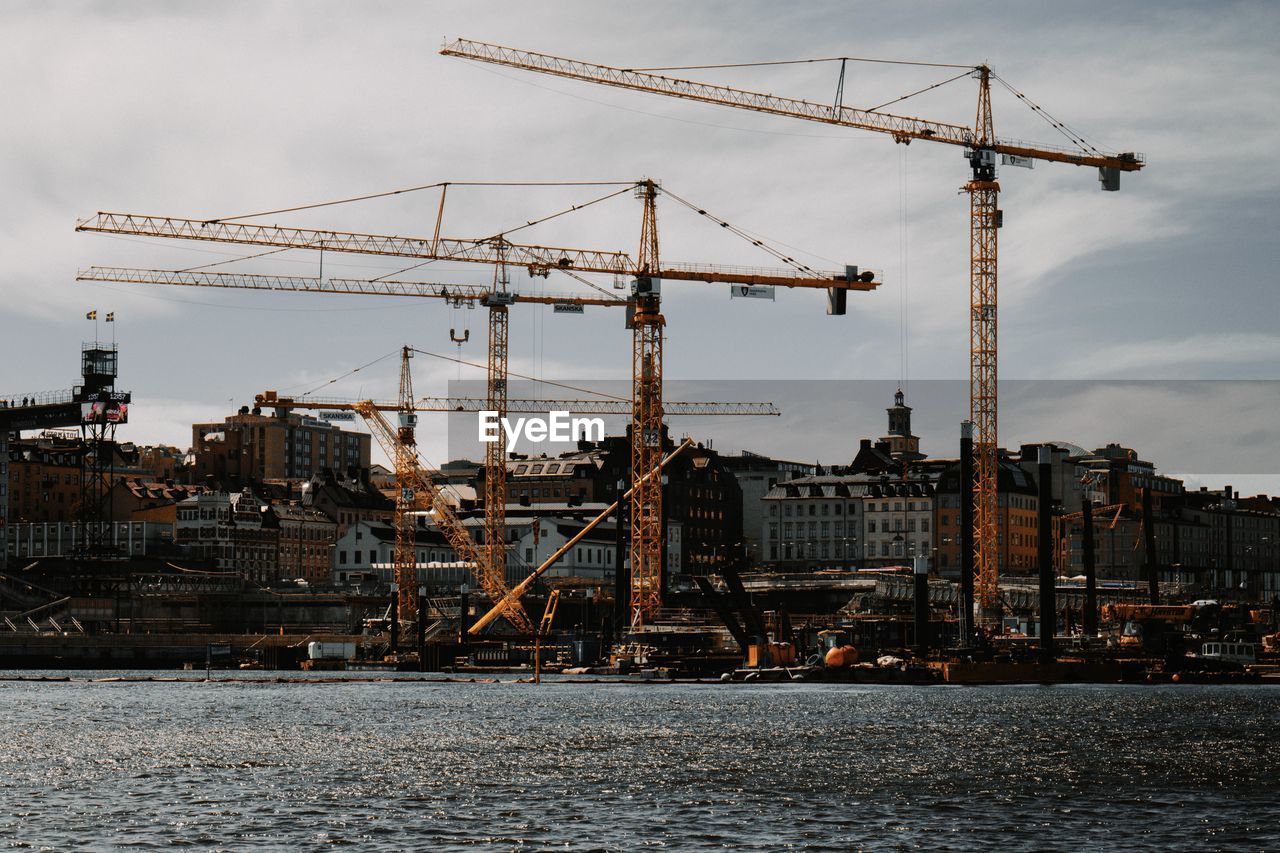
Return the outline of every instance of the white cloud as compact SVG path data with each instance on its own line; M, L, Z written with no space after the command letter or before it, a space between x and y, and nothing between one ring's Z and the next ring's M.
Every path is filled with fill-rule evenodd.
M808 4L782 12L772 3L608 5L580 2L518 4L375 3L161 5L27 4L7 9L0 60L6 121L0 127L0 297L6 300L3 388L71 385L60 353L79 340L84 309L118 310L123 384L138 396L134 428L173 444L189 442L189 417L220 418L266 387L313 386L408 342L434 352L455 353L447 332L465 319L437 305L71 283L75 268L95 263L186 268L252 252L231 247L118 240L73 232L74 219L102 208L198 216L235 214L442 180L661 179L670 189L742 227L830 260L883 269L887 284L876 293L850 296L850 317L827 318L819 292L780 292L776 304L731 303L722 289L673 284L666 289L668 377L861 378L900 375L899 297L908 285L912 376L967 376L968 203L958 189L968 175L959 152L935 145L895 146L881 137L482 67L435 54L439 38L461 35L617 64L746 61L852 53L965 62L985 60L1037 102L1110 145L1146 151L1151 163L1116 195L1099 193L1092 171L1042 164L1031 172L1005 169L1001 281L1006 341L1027 340L1001 368L1024 376L1259 375L1276 363L1278 340L1261 326L1280 313L1280 295L1236 271L1274 268L1264 240L1238 241L1220 212L1277 186L1269 145L1277 134L1277 14L1265 4L1230 8L987 5L980 25L969 10L929 4ZM1088 260L1131 261L1194 236L1209 244L1201 262L1221 303L1249 304L1251 325L1183 303L1162 310L1166 281L1131 282L1115 269L1096 271L1098 292L1115 291L1152 310L1118 337L1096 339L1087 304L1034 311L1038 299ZM620 317L602 311L571 321L533 312L512 315L512 363L522 372L550 377L628 377L631 353ZM592 197L576 190L455 190L448 199L445 233L485 235ZM438 196L428 193L271 219L387 233L431 234ZM628 197L522 232L531 241L635 250L639 206ZM768 265L760 252L666 202L660 214L665 258ZM834 95L834 66L707 72L714 79L825 101ZM937 78L875 66L854 68L845 101L887 100ZM903 113L970 120L975 87L966 79L900 105ZM1056 133L1000 90L997 133L1053 142ZM335 396L395 396L393 362L334 384ZM328 254L325 270L372 277L406 266L393 260ZM314 276L318 259L288 252L230 268ZM457 366L424 358L414 362L418 394L444 394ZM486 281L488 271L440 264L413 272L425 280ZM483 311L475 311L463 357L483 362ZM1088 347L1064 354L1034 344L1055 331ZM1166 330L1171 319L1198 327L1194 334ZM578 289L568 280L520 285Z

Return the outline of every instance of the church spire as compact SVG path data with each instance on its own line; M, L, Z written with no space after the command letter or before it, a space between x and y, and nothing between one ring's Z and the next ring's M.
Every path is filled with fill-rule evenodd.
M919 451L919 439L912 434L911 423L912 408L906 405L904 391L899 387L894 395L894 405L887 409L888 419L888 434L880 440L889 444L891 456L898 459L917 460L925 457Z

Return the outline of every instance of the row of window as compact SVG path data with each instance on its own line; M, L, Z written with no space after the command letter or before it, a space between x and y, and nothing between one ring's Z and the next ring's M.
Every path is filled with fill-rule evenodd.
M769 548L769 560L811 559L861 559L858 546L854 544L835 542L817 542L809 541L801 543L770 543ZM878 550L874 542L866 546L866 558L878 557L914 557L918 551L926 554L929 550L929 540L923 540L917 545L915 541L897 542L884 541L879 543Z
M778 503L782 504L782 513L785 517L804 516L856 514L859 501L853 498L852 501L824 501L804 503L798 503L791 501L770 501L768 514L773 517L778 516ZM924 512L931 511L930 501L900 501L866 502L866 512Z

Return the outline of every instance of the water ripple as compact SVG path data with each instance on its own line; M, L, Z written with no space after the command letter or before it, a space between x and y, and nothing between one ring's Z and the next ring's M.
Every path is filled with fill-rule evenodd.
M929 848L1084 849L1273 848L1280 845L1274 798L1280 779L1280 691L1268 687L1129 686L933 688L847 686L422 684L366 683L306 685L264 679L236 684L41 682L4 684L0 732L0 837L15 847L247 847L404 849L788 849Z

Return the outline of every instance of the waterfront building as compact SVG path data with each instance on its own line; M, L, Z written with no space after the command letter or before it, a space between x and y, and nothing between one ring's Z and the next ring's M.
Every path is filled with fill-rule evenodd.
M277 546L277 580L303 580L312 585L324 584L329 581L332 567L332 556L338 525L326 514L316 509L290 504L274 504L262 510L263 528L274 529Z
M506 580L511 585L519 582L576 534L605 507L601 505L562 504L537 507L509 506L505 536L508 546ZM339 585L355 585L370 579L385 587L393 581L396 533L392 524L374 521L358 521L335 543L332 561L332 579ZM475 584L473 571L459 559L441 532L424 516L415 527L418 583L433 593L456 594L460 584ZM611 522L600 523L562 557L543 577L604 586L612 583L616 554L616 526ZM474 515L463 519L464 526L475 542L483 536L484 518Z
M863 522L864 500L878 479L867 475L815 475L796 478L778 483L760 500L764 506L760 535L763 550L762 567L783 572L805 572L823 569L851 569L863 567L866 543Z
M779 571L802 572L830 569L878 568L908 564L915 555L931 556L935 540L934 501L941 466L919 451L919 438L911 431L912 408L906 405L904 393L899 388L887 410L887 433L874 441L864 437L848 467L777 483L763 498L762 566Z
M741 494L742 534L745 550L745 561L748 568L758 566L767 556L767 548L762 538L765 521L764 512L767 505L762 500L777 484L799 477L811 476L817 473L816 464L777 459L743 449L739 455L720 454L719 458L723 466L734 476Z
M302 486L301 503L322 512L337 524L336 538L344 536L349 526L358 521L379 521L390 523L394 520L395 502L374 485L371 477L362 475L358 469L350 468L345 477L340 477L331 469L326 469Z
M74 431L48 431L37 437L10 441L7 462L8 519L13 523L78 521L81 506L84 444Z
M222 423L199 423L192 426L193 477L197 483L211 479L225 488L240 488L254 481L310 479L328 469L343 471L354 468L367 474L370 463L371 436L367 433L342 430L331 422L287 412L267 416L243 406L237 414L226 417Z
M83 527L79 522L64 521L60 522L23 522L10 525L6 547L9 558L17 560L78 556L84 549ZM136 558L158 555L171 555L175 529L172 523L148 521L104 522L104 534L100 541L114 556Z
M1002 450L998 463L997 486L997 564L1000 576L1021 574L1030 575L1038 572L1038 488L1035 478ZM945 469L937 482L936 521L937 540L934 567L942 577L957 579L960 572L961 491L959 460L952 460Z

